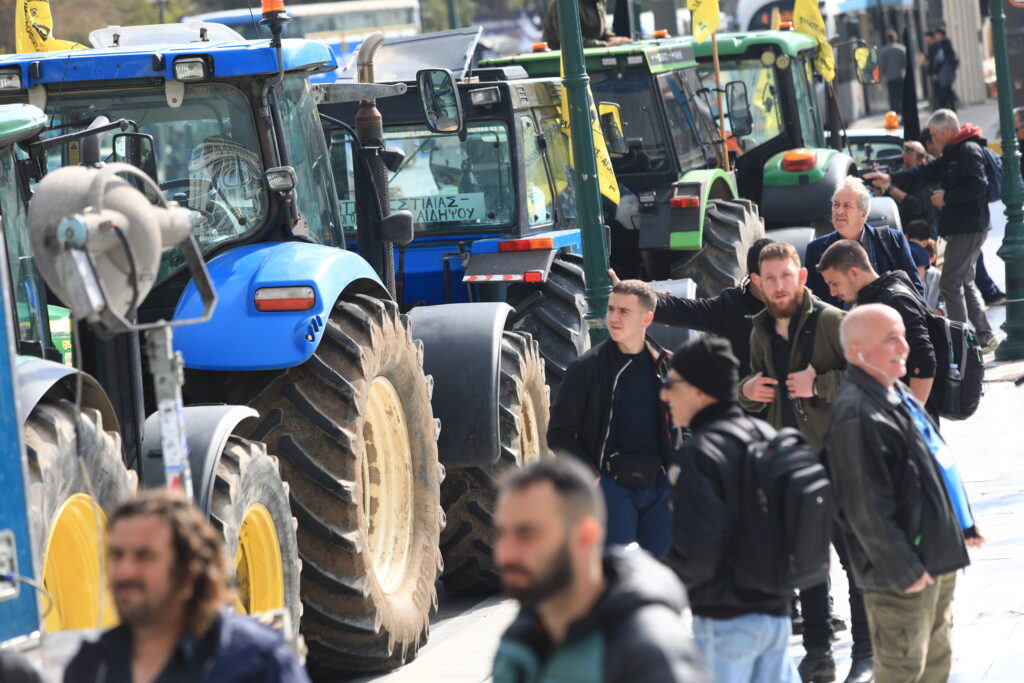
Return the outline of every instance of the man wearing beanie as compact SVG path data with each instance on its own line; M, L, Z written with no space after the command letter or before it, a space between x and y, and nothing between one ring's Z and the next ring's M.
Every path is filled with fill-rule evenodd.
M748 444L722 432L725 424L737 425L752 438L759 431L767 436L774 432L769 425L744 413L737 401L738 363L727 340L715 337L703 337L684 344L675 353L660 395L669 406L674 425L692 429L693 437L686 441L677 461L679 470L672 489L673 543L666 560L686 585L691 600L694 636L716 681L794 683L799 679L788 652L790 628L790 594L766 594L737 586L727 560L731 529L730 521L740 518L740 475Z
M598 345L568 366L556 402L552 405L547 438L550 449L556 454L576 457L593 469L608 506L606 545L624 545L634 542L661 559L671 541L671 518L667 469L671 461L671 427L667 408L659 399L660 384L667 372L669 355L645 334L653 319L656 297L649 285L637 280L625 280L614 284L605 317L610 339Z

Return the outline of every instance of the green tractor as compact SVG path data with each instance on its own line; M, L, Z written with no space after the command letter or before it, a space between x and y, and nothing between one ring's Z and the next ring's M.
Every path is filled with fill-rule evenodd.
M696 282L698 295L707 296L739 283L745 275L745 255L748 247L765 232L756 204L739 196L735 174L728 171L717 123L712 115L710 92L701 82L692 46L686 39L645 40L617 47L585 49L584 59L595 101L619 106L625 141L621 153L610 154L622 195L619 205L605 203L605 221L610 227L610 262L620 276L660 280L688 278ZM560 75L560 53L546 50L484 62L492 66L520 65L532 77ZM746 93L740 83L726 89L732 128L744 129Z
M828 147L816 87L817 76L814 65L817 42L805 34L790 30L719 34L717 40L722 82L741 82L745 84L752 116L749 134L728 133L730 147L734 150L736 175L739 193L758 204L767 229L778 239L802 246L809 239L831 231L830 202L832 194L845 176L857 174L857 164L850 154L841 150L841 136L835 136L835 149ZM715 82L711 41L700 43L687 39L695 51L702 85L710 88ZM857 60L867 66L876 64L872 48L857 47ZM861 84L878 81L869 68L857 68L856 75ZM891 214L890 199L873 204L873 214ZM832 93L826 85L825 99L832 105Z

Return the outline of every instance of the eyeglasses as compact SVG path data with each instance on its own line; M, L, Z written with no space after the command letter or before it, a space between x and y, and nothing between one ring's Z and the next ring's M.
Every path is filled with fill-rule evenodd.
M683 383L686 381L682 379L674 379L668 377L661 379L661 388L667 391L671 390L673 385L679 383Z

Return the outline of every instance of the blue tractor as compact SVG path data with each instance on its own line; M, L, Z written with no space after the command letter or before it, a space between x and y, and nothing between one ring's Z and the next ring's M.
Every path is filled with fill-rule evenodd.
M500 451L488 458L468 457L467 438L447 426L461 423L466 389L478 381L464 363L473 348L452 348L450 339L426 337L425 367L435 378L434 410L444 426L439 442L440 456L448 471L441 493L448 522L440 540L446 569L441 577L448 592L485 592L500 586L491 556L495 480L503 470L546 453L547 398L542 385L544 376L554 398L567 365L588 347L580 232L575 223L575 198L568 146L560 113L558 79L527 79L521 68L471 71L468 65L481 29L475 28L386 41L373 63L358 64L353 74L363 82L384 79L407 86L405 94L378 101L383 127L368 134L338 126L331 134L331 154L345 227L356 228L360 188L355 173L362 164L356 146L382 137L381 147L396 160L382 176L386 212L411 212L416 229L411 243L394 245L396 253L367 257L392 266L397 302L412 317L414 337L444 330L421 323L426 317L442 318L454 325L468 326L467 305L501 311L495 322L504 331L498 412ZM365 104L324 102L318 106L323 121L365 120ZM423 69L423 55L452 57L444 69ZM364 255L365 221L351 238ZM381 241L370 237L369 250Z
M180 247L165 251L151 274L151 291L143 299L130 289L106 294L131 301L130 322L180 321L204 315L207 290L192 274L203 261L220 300L207 322L177 330L174 347L184 357L184 401L194 406L225 403L220 415L188 422L190 455L197 490L210 492L201 502L216 520L221 493L239 496L224 527L243 591L257 606L286 608L299 618L314 675L393 668L412 658L426 638L429 618L436 609L435 580L442 566L437 543L443 522L437 442L439 427L430 405L431 381L423 372L423 348L377 273L364 259L347 249L316 99L344 99L348 84L317 92L308 76L335 67L329 49L317 42L213 40L202 25L177 25L164 30L120 28L95 34L96 49L0 57L0 103L33 103L45 111L46 130L38 144L13 151L4 170L22 200L54 169L99 161L129 161L157 180L161 194L193 212L196 253ZM74 354L87 375L70 369L38 371L37 400L63 400L79 376L96 403L95 438L111 442L118 474L130 486L133 470L146 482L164 476L148 465L160 448L149 436L157 398L143 387L139 368L149 366L136 333L105 339L92 324L78 324ZM19 203L7 192L3 209L7 244L22 272L14 274L15 298L27 311L20 348L38 364L54 353L46 316L49 304L65 303L41 284L25 228L16 221ZM464 313L466 333L426 316L422 325L446 328L434 338L455 337L474 351L462 360L485 379L464 393L471 402L479 391L498 393L502 311L478 306ZM39 431L54 463L75 462L68 454L85 447L52 429ZM260 442L277 457L280 470L246 466L259 457ZM402 90L377 86L359 91L359 96L382 97ZM137 263L127 250L111 260L134 273ZM81 133L88 127L121 131L107 139ZM183 31L194 32L173 45L159 42ZM136 189L158 202L156 192L142 182ZM246 454L228 453L230 444L246 444ZM280 12L266 17L280 27Z

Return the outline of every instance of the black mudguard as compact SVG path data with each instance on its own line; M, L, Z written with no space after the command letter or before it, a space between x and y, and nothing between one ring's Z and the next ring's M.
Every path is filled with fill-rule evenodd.
M74 401L78 374L82 376L82 406L97 410L102 416L104 429L110 431L119 431L118 422L112 404L100 384L91 375L60 363L38 358L19 357L16 366L17 409L19 422L22 426L37 404L45 397L50 395Z
M424 344L424 371L433 377L434 386L432 404L434 416L441 421L441 429L438 444L439 457L445 468L484 467L494 464L499 459L498 377L502 336L506 319L514 309L505 303L475 303L416 307L408 312L414 337Z
M897 203L890 197L872 197L869 213L866 221L868 225L876 228L887 227L901 232L903 228L900 217Z
M208 516L215 478L217 464L229 437L240 422L248 418L258 416L258 412L246 406L220 404L216 405L188 406L184 408L184 418L194 499L198 507ZM162 456L161 438L158 412L148 417L145 423L142 451L140 478L145 488L160 487L166 484Z
M806 250L807 244L815 238L815 230L811 227L787 227L785 228L770 229L766 231L766 237L775 241L792 245L796 248L800 257L801 263L806 263Z

